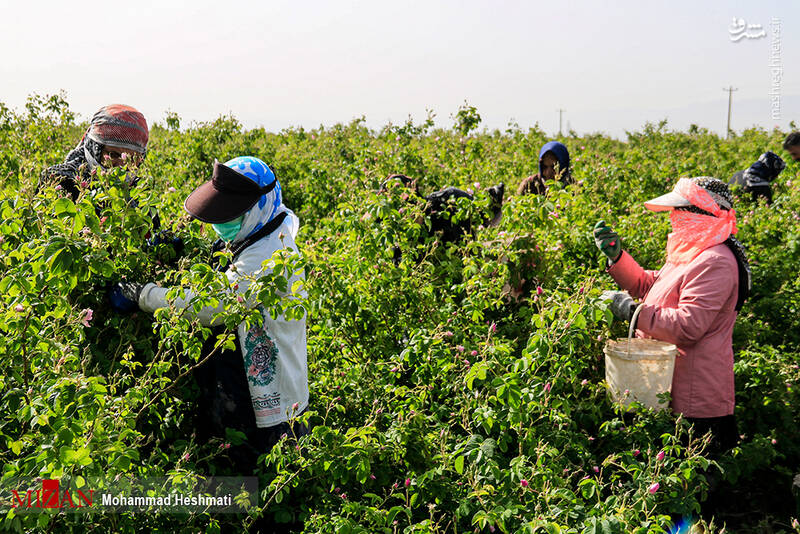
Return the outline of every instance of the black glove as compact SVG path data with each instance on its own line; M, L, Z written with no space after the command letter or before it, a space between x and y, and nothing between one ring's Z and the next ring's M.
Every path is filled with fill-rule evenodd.
M169 230L162 230L153 237L146 240L146 249L151 249L162 244L167 244L172 246L176 254L182 253L184 249L184 242L180 237L173 235Z
M127 312L134 311L139 309L139 298L143 289L144 284L124 282L112 286L108 292L108 297L111 305L114 310L120 312Z
M604 291L600 298L605 301L609 301L609 308L617 319L627 322L630 322L638 305L634 301L632 297L627 292L617 291Z

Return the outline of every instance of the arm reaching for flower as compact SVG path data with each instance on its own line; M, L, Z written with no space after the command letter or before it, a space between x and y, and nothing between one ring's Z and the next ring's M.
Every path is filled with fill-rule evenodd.
M144 311L152 313L157 309L173 306L178 309L185 309L191 307L196 296L194 292L189 289L184 290L184 297L179 296L172 300L168 299L167 295L172 288L168 287L161 287L153 283L148 283L142 289L138 299L139 308ZM255 250L248 249L241 254L225 272L227 278L230 291L244 295L255 277L261 276L265 271L248 272L247 266L252 264L252 260L248 257L254 254ZM224 308L224 301L219 299L216 305L205 305L197 311L197 317L204 326L216 326L222 323L221 317L217 317ZM252 296L249 303L250 307L256 305Z

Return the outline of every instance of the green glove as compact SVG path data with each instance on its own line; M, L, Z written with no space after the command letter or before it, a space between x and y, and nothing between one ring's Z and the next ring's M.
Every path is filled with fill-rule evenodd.
M613 263L617 261L621 255L622 251L621 242L618 234L605 224L605 220L601 220L594 226L593 233L596 245L609 259Z

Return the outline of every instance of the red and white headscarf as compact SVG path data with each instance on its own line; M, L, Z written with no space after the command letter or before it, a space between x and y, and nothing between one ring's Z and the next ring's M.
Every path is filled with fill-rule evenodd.
M673 232L669 234L667 244L667 261L674 264L682 264L689 263L704 250L712 246L723 243L732 235L737 233L735 209L723 210L709 191L701 187L693 180L689 178L683 178L678 181L673 191L690 202L693 206L711 214L711 216L684 210L673 210L670 214Z
M93 141L102 147L109 146L131 150L145 155L149 134L147 123L143 115L133 107L120 104L113 104L104 107L97 111L92 118L90 126L85 135L85 139ZM92 168L97 166L98 162L92 153L87 150L85 155Z

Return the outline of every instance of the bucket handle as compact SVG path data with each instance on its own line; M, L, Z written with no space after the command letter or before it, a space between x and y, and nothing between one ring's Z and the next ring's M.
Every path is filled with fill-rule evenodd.
M630 358L630 352L631 348L630 343L632 338L635 331L635 326L637 322L639 314L642 310L642 305L640 304L636 309L631 319L628 332L627 353L627 357Z

